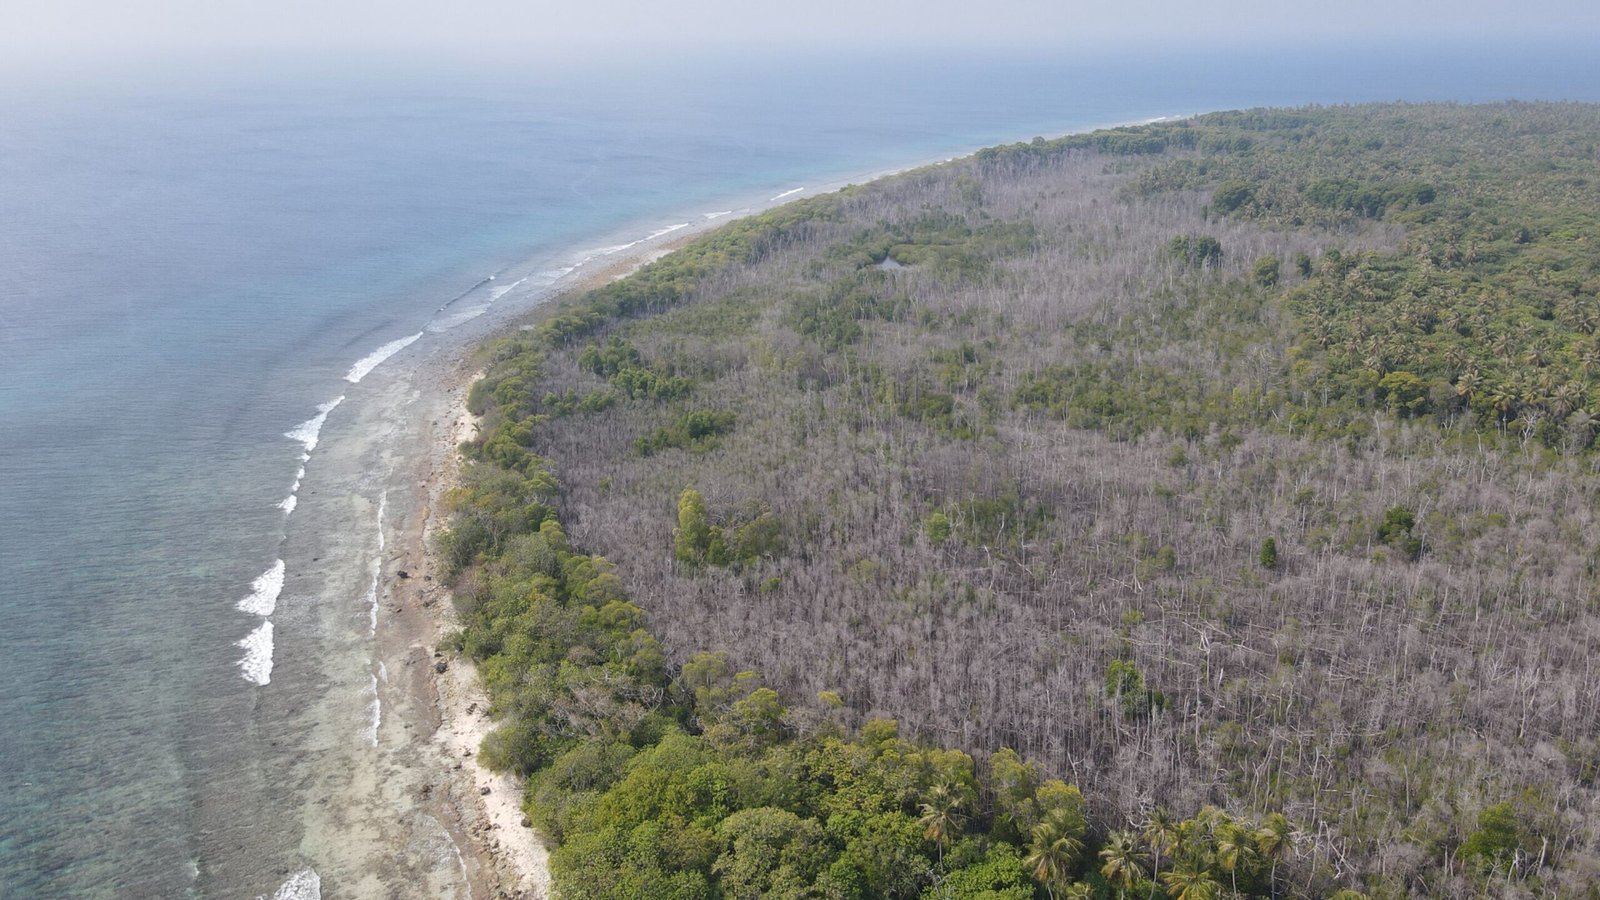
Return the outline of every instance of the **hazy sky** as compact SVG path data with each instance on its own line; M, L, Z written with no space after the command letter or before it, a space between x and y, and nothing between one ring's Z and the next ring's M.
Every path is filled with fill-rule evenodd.
M705 44L836 46L1044 45L1068 47L1149 40L1165 44L1192 40L1245 47L1257 41L1335 40L1374 34L1401 41L1559 37L1600 42L1600 2L1585 0L1137 0L731 0L253 0L6 0L0 19L0 53L10 60L49 59L84 62L232 50L314 52L353 50L387 53L423 50L448 54L558 53L604 46L674 50Z

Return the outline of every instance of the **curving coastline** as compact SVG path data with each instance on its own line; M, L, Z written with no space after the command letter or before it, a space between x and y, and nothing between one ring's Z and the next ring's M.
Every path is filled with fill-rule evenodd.
M392 607L376 628L385 656L409 651L408 668L425 654L424 676L406 681L407 702L428 709L431 730L426 749L445 770L423 779L424 789L444 778L450 788L418 799L432 804L462 855L461 874L471 897L505 897L520 900L545 900L553 895L548 850L521 810L523 786L519 777L495 773L475 762L482 740L498 723L488 715L489 702L470 659L438 649L459 626L448 590L441 585L431 538L446 525L443 497L457 482L463 460L459 447L476 435L477 420L466 408L467 391L483 373L474 357L486 340L521 329L548 307L628 276L702 237L733 222L797 200L960 159L964 152L846 179L788 189L749 204L702 214L701 220L663 227L635 240L594 250L571 267L550 274L579 276L518 313L510 315L449 351L452 360L423 379L438 395L421 409L446 410L433 418L417 479L419 498L418 511L405 526L394 558L405 562L385 566L379 601ZM425 619L408 621L410 610L425 609ZM494 290L496 300L521 282ZM582 270L599 261L604 264L588 273Z
M448 591L438 584L431 540L444 523L443 496L457 483L462 459L459 447L476 436L478 419L465 408L468 389L484 373L474 369L470 348L464 348L447 373L436 376L449 411L435 423L421 479L424 502L405 530L398 558L414 563L415 568L394 570L388 576L382 593L395 609L425 609L428 617L422 624L386 616L379 640L428 648L427 679L411 681L412 701L432 708L434 728L428 742L444 762L453 790L436 799L441 817L463 854L462 869L471 896L543 900L552 896L548 851L537 832L527 824L521 806L523 784L516 776L495 773L475 762L480 744L497 723L488 715L489 702L470 660L437 649L458 626ZM610 262L549 299L552 303L619 279L667 255L709 230L705 224L664 230L612 251ZM718 215L716 226L748 212ZM499 333L517 329L521 319L498 328ZM665 244L655 240L670 233L676 237Z
M413 423L426 436L414 482L418 494L415 511L397 526L401 534L382 568L378 604L385 609L375 629L381 658L401 659L409 674L376 690L384 734L393 733L389 719L426 710L426 725L412 732L412 742L443 771L420 774L417 800L433 810L460 854L460 877L470 897L548 898L552 891L547 849L520 809L524 787L516 776L495 774L475 762L480 744L497 723L488 714L488 700L469 659L439 649L458 627L449 593L440 582L431 537L446 524L443 496L456 482L462 461L459 445L475 436L476 420L466 409L467 390L482 373L475 356L488 339L523 329L546 308L623 278L730 223L799 200L965 157L965 152L848 178L824 181L701 215L701 219L656 229L642 237L590 251L570 267L545 273L568 283L537 289L537 301L484 321L455 346L435 349L449 358L422 366L421 385L430 396L416 408L431 421ZM463 298L458 298L439 310L440 325L454 326L443 314ZM523 282L492 289L495 301ZM404 698L388 698L396 687L406 692ZM475 318L485 310L473 310L463 318Z
M548 852L536 832L527 826L520 808L521 784L514 776L495 774L474 760L483 738L493 727L488 700L480 684L475 666L459 657L448 660L435 648L428 687L438 725L431 739L455 772L471 803L452 807L457 845L473 855L480 874L476 881L470 878L472 868L464 865L474 897L484 890L495 896L541 900L551 896ZM410 531L406 556L423 560L421 578L424 585L434 581L435 560L430 549L432 538L442 523L443 495L456 484L462 459L458 447L476 437L477 420L466 408L467 389L482 373L456 380L449 392L449 414L432 450L435 463L425 487L426 499L421 527ZM432 613L428 646L437 648L458 625L448 592L441 588L422 602ZM407 573L410 577L391 581L392 589L405 590L406 583L415 579L415 573Z

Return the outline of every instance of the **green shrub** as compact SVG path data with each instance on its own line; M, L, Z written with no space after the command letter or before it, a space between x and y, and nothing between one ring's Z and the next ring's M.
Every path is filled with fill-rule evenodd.
M1480 812L1477 823L1478 827L1461 846L1460 856L1485 870L1509 870L1523 844L1520 824L1510 802L1503 802L1486 808Z
M1173 238L1167 245L1168 254L1175 262L1191 268L1204 268L1209 267L1220 261L1223 255L1223 247L1215 237L1200 235L1182 235Z
M1279 283L1281 272L1281 263L1276 256L1267 255L1257 259L1252 268L1251 275L1251 280L1260 287L1267 288L1275 287Z
M736 415L728 411L693 411L679 417L675 422L639 439L635 445L635 450L642 456L649 456L664 449L679 449L702 451L714 446L718 438L732 431L736 422Z
M1276 542L1273 537L1267 537L1261 544L1259 555L1259 563L1262 568L1270 571L1278 569L1279 560Z
M1231 213L1255 199L1255 187L1250 182L1237 179L1231 179L1221 183L1213 194L1213 207L1219 212L1225 214Z
M1405 558L1414 560L1420 555L1422 548L1422 540L1412 532L1415 526L1415 515L1410 509L1400 506L1395 506L1386 511L1377 529L1377 538L1380 542L1389 546L1402 553Z

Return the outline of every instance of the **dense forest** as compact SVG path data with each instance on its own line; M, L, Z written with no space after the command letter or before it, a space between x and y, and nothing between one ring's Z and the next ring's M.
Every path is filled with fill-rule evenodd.
M1003 147L736 221L624 280L560 304L486 350L469 406L484 417L440 542L464 625L457 649L478 661L501 721L481 759L527 776L526 811L550 841L561 897L1099 897L1596 895L1600 877L1600 521L1600 420L1600 108L1579 104L1336 107L1235 112Z

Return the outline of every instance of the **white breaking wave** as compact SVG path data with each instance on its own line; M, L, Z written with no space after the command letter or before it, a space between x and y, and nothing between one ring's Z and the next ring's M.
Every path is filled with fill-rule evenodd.
M434 319L428 323L425 331L429 333L440 333L448 331L479 317L487 312L504 296L529 280L533 275L526 275L510 284L490 288L487 298L472 305L458 305L456 301L452 301L439 308ZM478 285L486 284L495 280L495 276L491 276ZM474 287L467 295L478 289Z
M297 493L300 487L306 471L303 463L309 460L309 454L302 454L302 464L297 471L287 497L277 505L284 510L286 515L292 513L297 505Z
M378 613L378 600L379 562L375 560L372 565L373 570L364 597L369 609L369 638L375 635Z
M499 299L509 292L527 281L528 275L509 285L502 287L497 287L490 292L491 302L495 301Z
M690 223L679 223L658 230L647 236L644 240L646 241L655 239L688 227Z
M376 747L378 743L378 735L381 722L381 703L378 693L378 679L376 675L371 675L371 691L372 697L370 705L370 718L367 736L370 745Z
M807 189L803 187L800 187L784 191L770 198L771 201L776 201L802 192Z
M273 665L273 624L269 621L263 621L261 625L235 645L245 649L245 655L238 663L243 678L263 687L269 683ZM281 891L275 897L283 895Z
M387 502L387 489L380 494L377 516L377 542L371 565L370 579L365 598L369 607L369 637L375 636L378 614L379 599L378 595L382 561L382 553L385 547L385 540L383 528Z
M314 416L284 434L284 436L302 443L308 455L317 446L321 429L329 413L345 399L342 395L333 400L318 406L318 413ZM303 459L310 459L306 455Z
M487 312L494 302L490 300L474 306L457 308L451 315L437 317L426 325L426 332L435 334L445 332L475 319Z
M623 244L601 248L584 257L583 262L587 262L598 256L610 256L627 250L639 245L656 239L691 226L686 222L668 226L653 232L642 238Z
M708 220L712 220L733 214L733 210L726 210L722 211L718 211L703 214L704 218Z
M381 660L378 663L378 672L380 679L386 683L389 681L385 664Z
M613 255L628 249L640 242L639 240L625 244L613 245L599 248L592 252L585 255L580 261L580 265L586 264L599 257Z
M600 247L582 253L572 264L527 274L510 284L489 288L487 299L470 306L457 307L457 302L497 279L491 275L474 287L438 309L423 333L438 333L451 330L486 313L505 295L533 279L533 290L548 289L572 273L596 260L615 255L691 226L688 221L660 228L638 239L625 243ZM352 382L358 381L385 359L417 338L420 334L384 346L353 366L346 378ZM708 220L733 214L732 210L701 214Z
M321 900L320 877L314 870L308 868L295 873L279 887L270 900ZM269 900L269 898L258 896L255 900Z
M424 333L420 331L414 334L388 342L356 362L346 374L345 379L352 383L357 383L384 361L422 337Z
M285 575L285 562L279 558L264 572L251 582L252 593L240 601L236 607L239 611L261 616L270 616L273 612L284 583Z

